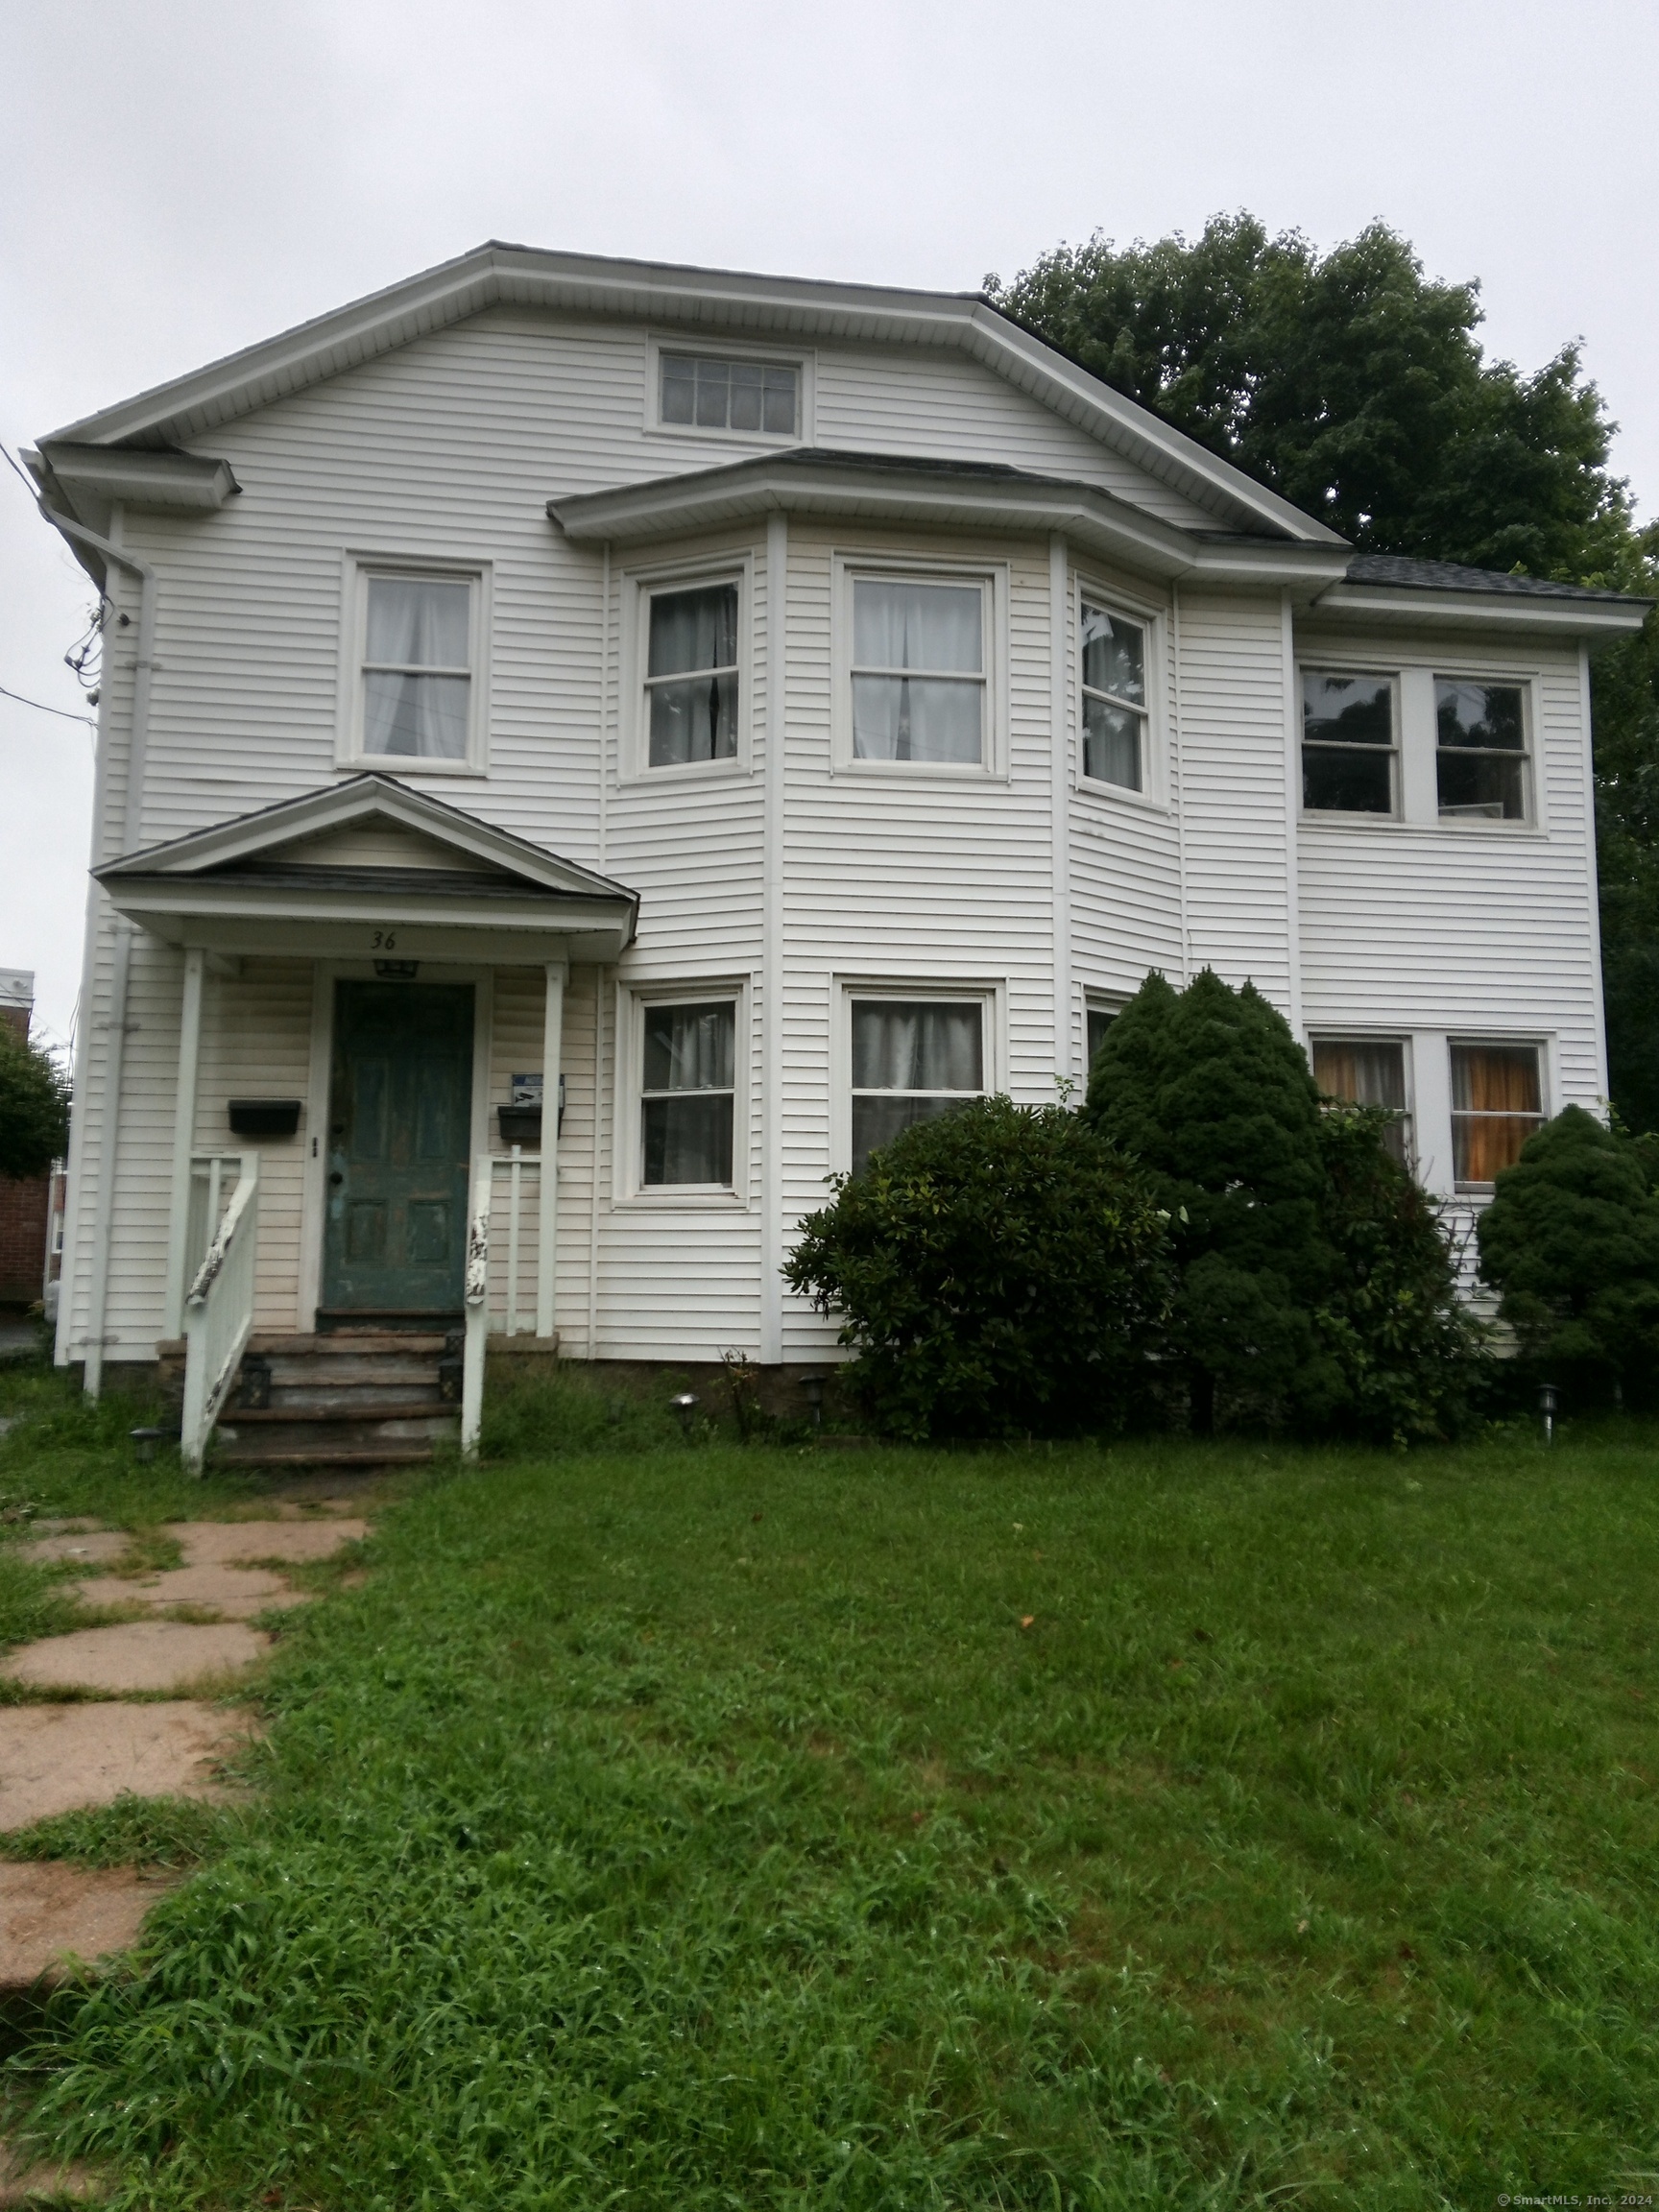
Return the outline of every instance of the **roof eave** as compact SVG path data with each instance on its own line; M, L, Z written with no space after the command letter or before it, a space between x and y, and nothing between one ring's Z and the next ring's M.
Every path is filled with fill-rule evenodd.
M98 445L189 440L230 419L503 301L673 323L780 331L806 341L814 336L956 346L1191 497L1204 509L1315 544L1337 541L1324 527L1022 328L977 294L932 293L575 255L493 242L58 430L49 441Z
M1167 580L1190 579L1309 591L1323 589L1342 574L1350 553L1345 544L1313 546L1274 539L1246 544L1202 541L1102 489L1052 479L905 469L902 461L873 470L867 458L802 463L769 455L707 471L548 500L547 513L574 542L637 544L709 530L780 512L822 518L1046 535L1058 532L1085 548Z
M1460 626L1572 637L1610 637L1639 631L1652 603L1630 599L1557 598L1544 595L1342 583L1322 593L1310 612L1313 616L1362 624L1429 624L1441 628Z

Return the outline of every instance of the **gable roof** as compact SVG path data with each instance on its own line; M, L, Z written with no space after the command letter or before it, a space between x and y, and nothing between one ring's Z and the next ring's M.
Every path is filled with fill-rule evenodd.
M228 875L255 868L315 878L347 874L381 881L388 871L281 862L281 850L327 831L376 821L388 822L454 851L459 865L450 873L423 866L407 872L421 889L435 889L448 873L463 881L468 892L505 896L527 892L566 900L621 902L637 910L638 896L613 880L548 852L529 840L488 825L451 805L381 773L365 773L330 787L302 794L162 844L120 856L92 872L108 884L135 877Z
M41 445L175 446L206 437L218 426L493 306L507 304L629 318L718 332L943 348L967 354L1232 527L1310 544L1340 544L1336 535L1023 329L978 294L914 291L565 253L491 241L468 253L52 433Z

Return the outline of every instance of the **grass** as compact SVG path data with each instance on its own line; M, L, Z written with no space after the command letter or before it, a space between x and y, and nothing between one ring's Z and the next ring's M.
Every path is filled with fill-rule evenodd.
M640 2208L642 2212L1295 2206L1372 2212L1490 2204L1499 2194L1650 2190L1659 2161L1659 1775L1653 1663L1659 1526L1652 1436L1633 1427L1543 1450L1525 1436L1417 1458L1223 1446L830 1455L713 1447L560 1453L435 1480L384 1520L367 1583L286 1622L265 1692L274 1716L263 1804L171 1848L209 1862L159 1912L135 1971L59 2001L13 2079L61 2147L114 2161L127 2207Z

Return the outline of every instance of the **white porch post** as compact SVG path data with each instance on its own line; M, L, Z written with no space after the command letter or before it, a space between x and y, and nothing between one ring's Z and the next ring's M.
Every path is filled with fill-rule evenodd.
M166 1335L175 1339L182 1334L188 1229L191 1212L191 1178L196 1113L201 1024L205 951L194 947L185 950L176 1099L164 1324Z
M544 1025L542 1115L539 1202L538 1271L536 1330L538 1337L548 1338L555 1334L555 1282L557 1252L558 1174L557 1169L559 1090L562 1052L563 1001L567 971L565 960L547 963Z

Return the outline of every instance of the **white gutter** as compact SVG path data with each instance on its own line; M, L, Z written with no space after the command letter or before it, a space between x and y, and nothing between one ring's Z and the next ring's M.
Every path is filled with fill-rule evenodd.
M104 1116L99 1147L87 1330L84 1344L84 1387L86 1397L96 1400L101 1390L120 1101L133 926L126 917L117 918L104 1087ZM42 496L41 513L54 528L139 578L140 592L131 729L128 752L121 851L130 852L139 845L156 616L156 574L150 565L49 506Z

